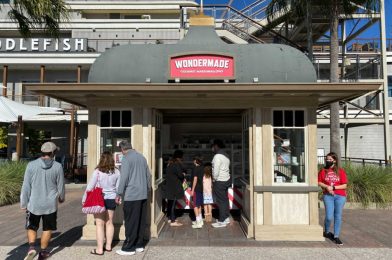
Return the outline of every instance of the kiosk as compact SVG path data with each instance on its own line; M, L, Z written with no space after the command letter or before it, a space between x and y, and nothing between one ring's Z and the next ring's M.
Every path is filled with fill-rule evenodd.
M162 210L162 185L164 178L164 158L174 149L180 148L191 157L193 153L202 153L208 157L210 140L217 137L224 140L232 157L235 186L242 194L241 225L247 237L262 240L324 241L319 220L317 174L317 135L316 112L317 108L339 100L349 100L380 88L382 83L317 83L314 67L304 54L289 46L277 44L254 44L244 45L226 44L216 35L213 18L200 15L191 18L189 30L184 39L176 44L123 45L109 49L96 60L90 71L88 83L76 84L32 84L26 85L29 90L88 108L89 113L88 134L88 175L92 173L98 161L100 153L107 149L117 153L116 146L124 138L131 141L135 149L144 154L150 166L153 177L153 189L150 204L150 235L157 238L166 222ZM83 231L83 239L95 239L94 219L89 217ZM122 219L122 210L117 210L116 223L120 229L119 238L123 240ZM116 153L117 162L120 163L120 154Z

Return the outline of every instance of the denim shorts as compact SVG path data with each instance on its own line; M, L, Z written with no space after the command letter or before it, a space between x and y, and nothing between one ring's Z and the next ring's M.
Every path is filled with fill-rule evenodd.
M105 204L105 208L108 210L115 210L116 206L117 206L115 202L115 199L105 199L104 202Z

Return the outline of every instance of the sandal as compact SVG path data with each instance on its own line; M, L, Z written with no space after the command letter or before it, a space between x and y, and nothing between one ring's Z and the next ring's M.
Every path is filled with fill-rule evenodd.
M94 250L90 251L90 254L95 255L103 256L105 254L103 253L100 254L96 252L96 249L92 249Z
M112 249L109 250L109 249L104 248L104 251L108 252L112 252Z

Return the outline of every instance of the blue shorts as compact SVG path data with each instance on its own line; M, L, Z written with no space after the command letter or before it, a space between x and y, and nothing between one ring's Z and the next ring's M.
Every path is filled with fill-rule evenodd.
M201 192L196 191L194 192L193 201L193 206L195 207L199 207L203 205L203 193Z
M115 199L105 199L104 202L105 204L105 208L108 210L115 210L116 206L117 206L115 202Z

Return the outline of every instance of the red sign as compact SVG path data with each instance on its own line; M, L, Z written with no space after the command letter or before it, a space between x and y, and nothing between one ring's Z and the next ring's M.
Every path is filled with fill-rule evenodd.
M220 55L185 55L183 56L171 57L170 62L170 78L189 79L229 79L234 78L234 61L233 57L226 56Z

